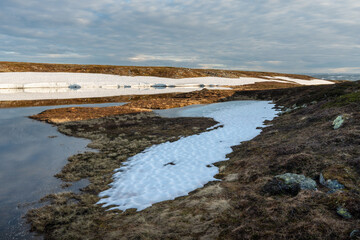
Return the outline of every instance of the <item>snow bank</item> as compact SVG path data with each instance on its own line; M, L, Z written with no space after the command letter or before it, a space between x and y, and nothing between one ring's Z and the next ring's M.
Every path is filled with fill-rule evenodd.
M330 84L333 82L322 80L305 80L280 77L254 78L247 77L233 78L207 77L177 79L146 76L139 76L135 77L104 74L82 73L65 73L57 72L53 73L39 72L16 72L12 73L0 73L0 93L8 93L5 95L0 95L0 100L25 100L48 99L83 98L112 96L133 94L139 90L132 91L129 89L143 89L150 90L140 94L152 94L172 92L188 92L208 87L237 86L269 81L286 82L290 81L305 85ZM61 89L59 88L68 89L64 91L55 91L37 90L40 89ZM84 91L78 91L74 92L74 85L78 89L87 89ZM8 91L8 89L24 89L24 91ZM33 89L28 92L27 89Z
M303 85L319 85L334 84L334 82L323 80L318 79L308 80L292 78L279 76L274 76L276 77L269 77L269 79L276 80L285 80L285 81L297 83Z
M132 157L119 168L113 176L114 181L109 189L100 193L101 200L97 204L103 204L103 207L111 206L115 209L125 210L131 208L135 208L140 211L157 202L173 199L177 197L186 195L190 192L203 186L208 182L216 180L213 176L218 173L218 168L212 164L216 162L226 160L226 155L232 152L231 146L236 145L243 141L250 140L260 133L260 130L255 128L263 126L263 120L270 120L275 117L277 111L273 110L274 105L265 101L238 101L232 102L219 103L188 108L182 111L178 109L178 116L213 117L222 127L200 134L182 138L175 142L168 142L148 148L143 152Z

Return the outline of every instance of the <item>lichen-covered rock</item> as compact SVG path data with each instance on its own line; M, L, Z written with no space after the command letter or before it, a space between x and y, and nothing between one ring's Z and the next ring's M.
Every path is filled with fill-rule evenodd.
M352 217L352 216L348 211L347 209L342 207L338 207L337 210L337 214L346 219L351 219Z
M319 180L320 184L321 184L328 188L333 192L333 191L340 190L345 188L345 186L336 180L330 180L332 179L325 180L325 179L322 173L321 172Z
M299 184L301 189L314 190L316 190L317 185L315 181L302 175L290 173L285 173L285 174L274 176L277 178L283 180L286 185L287 183L287 185L296 183Z
M333 124L333 129L335 130L339 128L343 125L344 121L344 117L343 119L342 115L340 115L334 120L332 126Z

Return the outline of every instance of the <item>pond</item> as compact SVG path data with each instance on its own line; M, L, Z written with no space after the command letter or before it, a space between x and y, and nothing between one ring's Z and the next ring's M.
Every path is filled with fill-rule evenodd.
M66 163L68 157L80 152L93 150L86 148L89 140L71 137L60 134L55 126L30 119L27 116L33 115L52 108L80 106L108 106L121 105L125 103L112 103L110 104L97 104L75 105L19 108L0 109L0 217L0 239L42 239L29 233L29 228L22 217L26 213L28 209L38 206L37 201L47 194L63 191L75 191L87 184L85 180L75 183L72 187L63 189L61 186L62 181L54 177Z

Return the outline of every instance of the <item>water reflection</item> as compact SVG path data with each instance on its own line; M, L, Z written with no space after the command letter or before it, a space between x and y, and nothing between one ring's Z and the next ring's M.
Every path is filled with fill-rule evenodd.
M173 85L155 84L151 86L143 85L132 86L126 85L120 87L117 85L103 85L101 88L88 86L82 87L79 85L74 84L69 87L63 88L14 88L10 89L0 88L0 101L19 100L49 99L59 98L57 99L78 98L103 97L112 96L146 94L156 94L176 92L188 92L201 90L205 88L214 89L229 89L224 87L218 87L214 85L190 84L185 84L177 86Z
M27 118L29 116L51 108L58 108L63 106L50 106L46 107L40 107L0 109L0 217L0 239L35 239L40 238L28 233L28 227L21 217L30 208L35 207L38 200L46 194L62 191L75 190L87 184L85 180L74 185L69 189L62 189L60 180L53 177L66 163L68 157L80 152L92 150L85 147L89 142L88 140L65 136L57 132L56 127ZM118 103L110 104L89 104L80 106L104 106L121 105Z

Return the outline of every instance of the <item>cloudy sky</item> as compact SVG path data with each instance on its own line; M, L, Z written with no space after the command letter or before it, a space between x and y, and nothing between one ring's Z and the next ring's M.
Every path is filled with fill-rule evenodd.
M151 66L174 66L198 68L215 68L272 71L294 73L329 72L360 72L360 0L257 0L251 1L237 0L19 0L0 0L0 61L12 61L128 65Z

